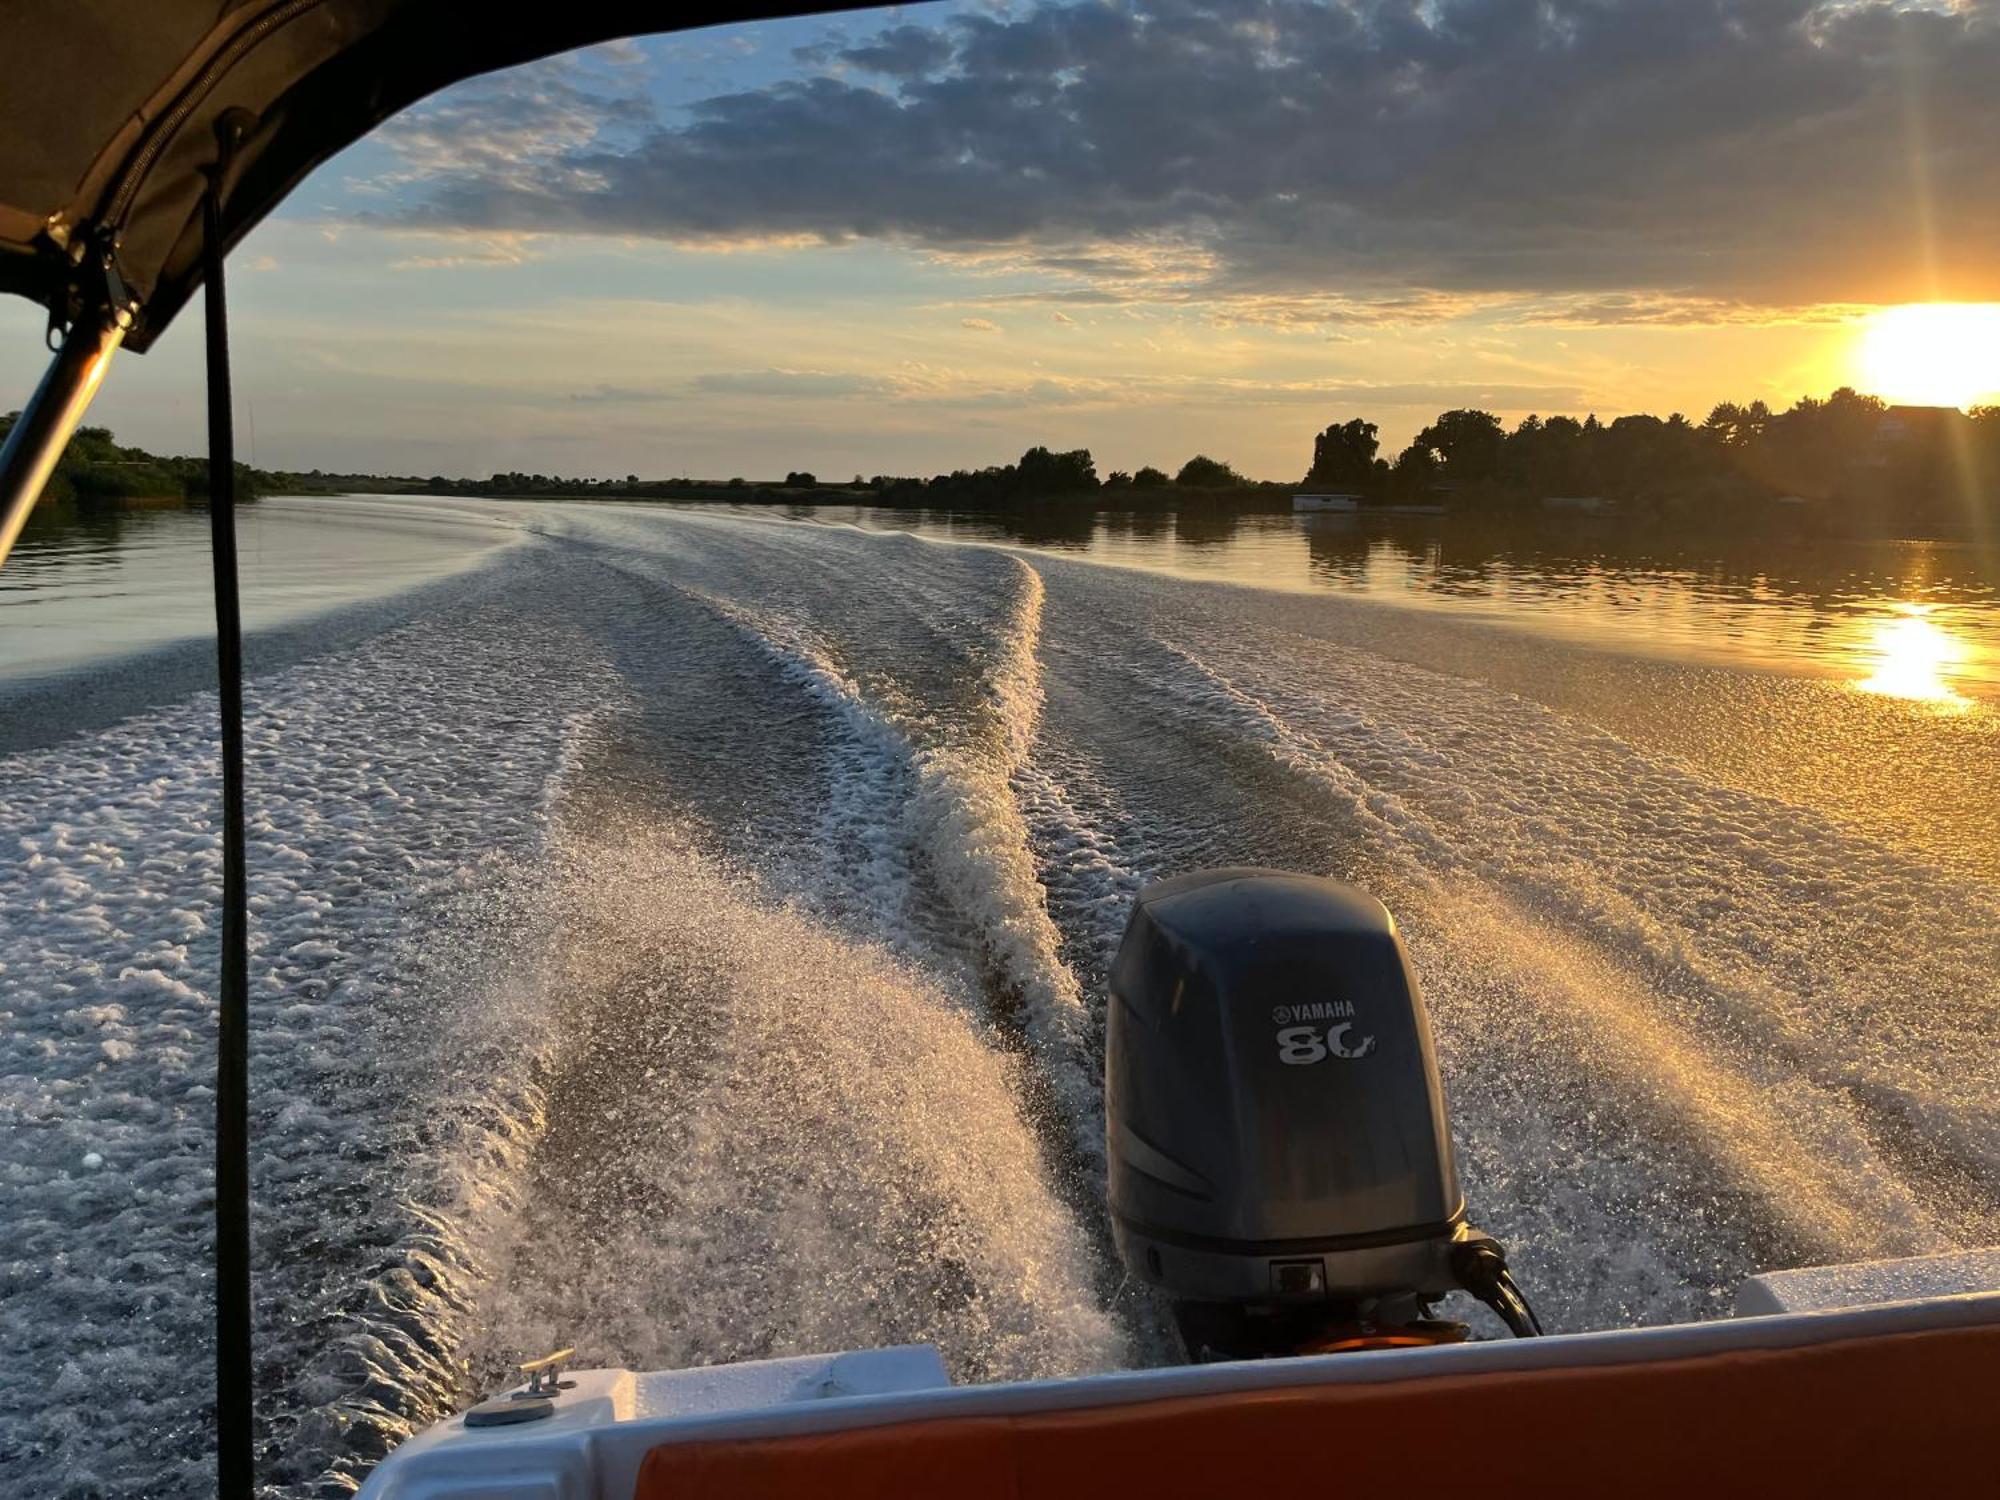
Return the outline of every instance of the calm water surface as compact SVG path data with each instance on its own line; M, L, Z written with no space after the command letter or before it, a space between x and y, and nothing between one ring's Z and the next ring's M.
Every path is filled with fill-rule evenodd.
M1312 517L1109 511L999 513L822 507L792 510L793 519L1053 550L1110 564L1272 589L1368 597L1618 652L1713 665L1737 665L1850 683L1855 689L1959 712L2000 701L2000 549L1964 541L1853 540L1767 536L1672 539L1593 521L1505 526L1458 519ZM206 512L163 508L36 526L26 534L0 577L0 681L60 671L212 629ZM243 507L239 521L246 621L252 629L392 592L454 572L536 525L537 504L420 499L293 497ZM740 513L773 519L770 507L748 507Z
M1368 596L1618 651L1713 664L1735 664L1850 682L1860 690L1959 710L2000 700L2000 549L1963 541L1852 540L1769 536L1667 539L1604 522L1494 525L1459 519L1104 513L1063 518L857 508L813 514L869 527L1050 548L1114 564L1280 589Z
M0 572L0 683L64 672L181 639L211 634L214 627L207 510L164 507L101 512L82 518L42 516L29 526ZM376 598L452 573L520 536L509 517L433 501L420 506L361 498L275 497L239 507L237 525L245 627L253 629L302 619L334 607Z

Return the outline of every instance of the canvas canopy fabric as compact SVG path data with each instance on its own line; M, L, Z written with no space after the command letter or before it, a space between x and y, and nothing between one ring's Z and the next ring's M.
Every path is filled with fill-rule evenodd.
M65 326L76 313L83 265L115 242L115 270L138 309L126 346L143 351L155 341L200 283L205 248L201 199L222 150L217 127L228 111L242 132L222 188L220 221L226 249L262 220L314 167L414 101L467 77L612 38L849 7L834 4L732 3L727 0L590 0L492 5L443 0L11 0L0 23L0 290L41 302Z

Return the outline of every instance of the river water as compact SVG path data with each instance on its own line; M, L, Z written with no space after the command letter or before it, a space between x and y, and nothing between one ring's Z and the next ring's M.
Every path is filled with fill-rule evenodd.
M1082 1371L1165 1358L1161 1320L1105 1259L1096 1075L1105 970L1133 893L1149 879L1217 863L1277 864L1361 881L1397 912L1431 1003L1472 1216L1506 1242L1546 1324L1572 1330L1718 1315L1750 1272L2000 1239L2000 795L1993 561L1963 546L1763 544L1663 550L1620 537L1191 517L1018 519L543 504L277 501L260 503L250 728L261 1417L269 1477L289 1494L339 1493L396 1439L497 1377L507 1358L575 1342L587 1361L654 1367L921 1338L964 1380ZM186 650L133 658L127 636L85 641L94 605L56 561L0 608L0 651L40 628L83 643L68 675L45 664L7 684L0 1063L9 1206L0 1246L0 1320L17 1394L0 1425L0 1485L62 1496L198 1494L205 1480L205 1255L214 888L212 702ZM134 573L125 615L195 628Z
M213 633L214 623L207 511L174 506L98 512L30 524L0 574L0 683L62 675ZM241 596L246 626L253 631L307 619L342 606L382 598L456 571L514 538L506 518L437 501L420 507L359 497L328 499L298 497L238 507L237 522Z

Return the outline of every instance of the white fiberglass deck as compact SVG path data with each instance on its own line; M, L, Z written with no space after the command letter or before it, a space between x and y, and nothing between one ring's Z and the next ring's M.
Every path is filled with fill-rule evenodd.
M659 1444L830 1433L922 1419L1004 1416L1127 1405L1184 1397L1540 1370L1624 1366L2000 1324L2000 1291L1992 1282L1997 1252L1983 1251L1919 1261L1883 1262L1758 1278L1744 1301L1795 1299L1801 1306L1845 1298L1843 1306L1698 1324L1317 1357L1150 1370L1070 1379L953 1387L934 1349L913 1346L663 1373L599 1370L578 1372L547 1420L513 1427L469 1429L455 1416L421 1434L385 1460L360 1494L371 1500L628 1500L647 1454ZM1953 1287L1969 1283L1979 1290L1866 1305L1918 1285Z

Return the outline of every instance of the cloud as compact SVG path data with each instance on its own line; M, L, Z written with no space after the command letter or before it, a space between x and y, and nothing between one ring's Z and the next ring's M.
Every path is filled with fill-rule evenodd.
M983 317L971 316L960 319L960 326L970 330L982 332L1001 332L1000 325L989 319Z
M1506 412L1582 410L1594 404L1589 393L1574 385L1428 382L1382 383L1340 381L1264 384L1213 382L1209 394L1215 399L1246 400L1265 404L1318 406L1339 405L1422 409L1428 413L1461 406Z
M586 57L614 67L642 67L648 60L644 49L635 38L620 38L603 43L586 50Z
M1114 399L1121 386L1116 382L1039 376L1025 380L976 376L957 370L913 364L883 375L841 371L770 369L702 373L693 377L689 387L700 393L814 400L854 400L962 408L1049 406Z
M1422 381L1397 383L1344 380L1279 381L1123 372L1098 376L992 376L940 368L910 366L881 376L847 372L770 369L700 374L689 383L696 392L822 400L864 399L913 406L969 410L1101 406L1129 410L1140 407L1207 406L1237 410L1246 405L1324 408L1407 408L1429 412L1463 405L1506 412L1584 410L1593 404L1589 394L1575 385ZM661 393L601 386L598 393L572 395L576 401L655 400Z
M496 190L536 194L589 193L605 185L590 172L563 165L580 153L637 139L632 133L653 123L653 107L636 74L645 54L634 43L610 43L479 79L386 121L374 137L396 161L394 170L348 184L359 192L393 192L438 181L477 182Z
M597 404L627 404L659 401L666 398L666 392L641 388L601 384L589 390L571 393L569 397L570 402Z
M1811 303L1783 306L1709 298L1638 294L1609 294L1550 298L1499 310L1496 321L1514 324L1562 327L1641 326L1711 327L1724 326L1831 325L1850 324L1871 310L1865 303Z
M462 233L415 236L430 249L396 258L387 263L390 271L422 271L446 269L511 267L522 265L538 258L539 252L533 242L538 237L502 233Z
M1051 315L1053 322L1065 326L1076 326L1076 320L1058 309L1054 309Z
M1074 4L899 24L826 54L885 83L807 76L703 99L670 122L624 122L625 134L585 131L574 79L541 82L542 107L436 105L397 145L427 176L410 218L437 224L741 241L764 236L886 240L938 250L1065 242L1081 246L1179 245L1207 262L1198 282L1210 295L1364 297L1401 287L1457 294L1654 295L1764 305L2000 294L2000 12L2000 0L1924 6L1896 0L1283 0L1160 0L1126 7ZM1095 286L1118 271L1077 261L1044 269Z
M841 49L835 54L840 60L864 71L901 78L916 78L936 72L952 59L954 49L950 38L940 30L907 24L883 30L870 42Z
M1100 402L1120 406L1210 406L1235 411L1247 406L1303 407L1340 410L1355 409L1406 408L1430 413L1454 407L1473 407L1504 412L1584 410L1595 404L1590 393L1573 384L1448 381L1376 382L1350 379L1278 381L1241 378L1131 374L1112 379L1059 382L1065 403Z
M696 390L711 393L764 397L833 398L895 394L894 384L880 377L855 373L777 369L706 373L695 376L692 383Z

